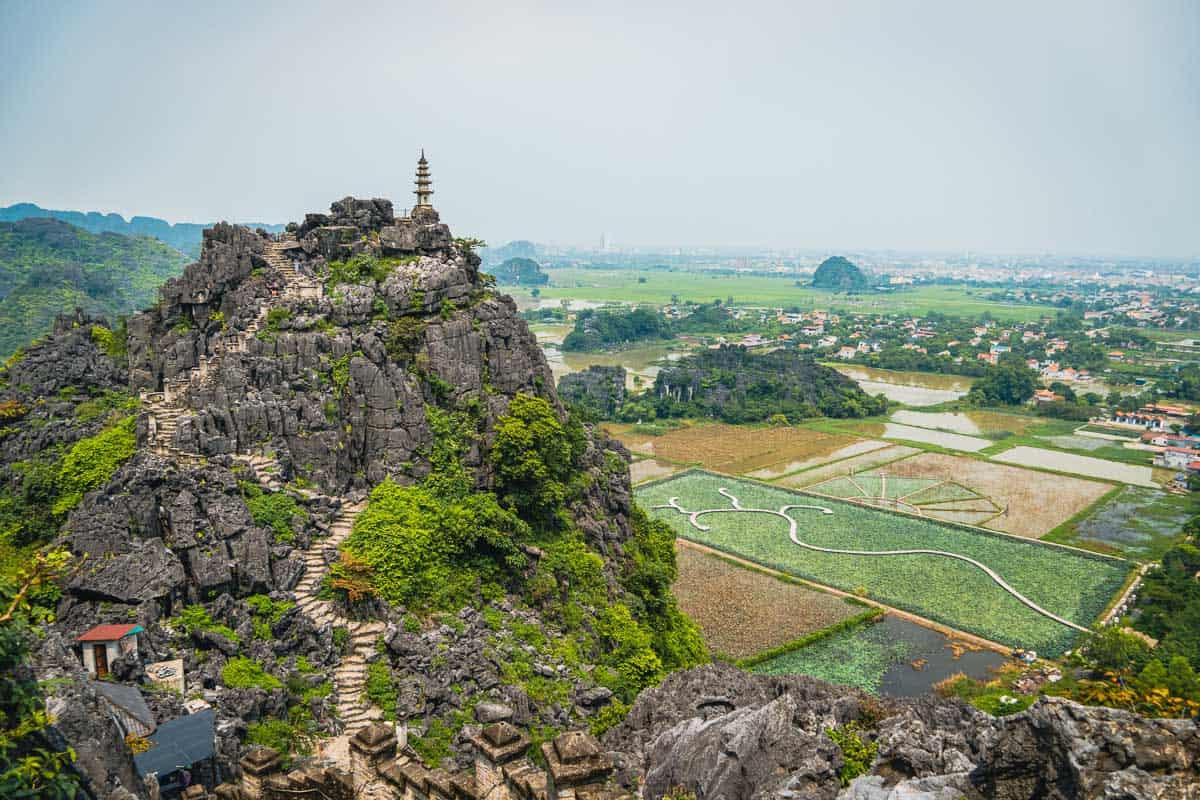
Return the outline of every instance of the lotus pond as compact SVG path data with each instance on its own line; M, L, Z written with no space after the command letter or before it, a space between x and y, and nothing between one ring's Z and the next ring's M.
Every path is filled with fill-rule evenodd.
M686 510L731 509L731 502L717 491L723 487L738 498L743 509L777 509L787 504L807 503L832 509L832 515L806 509L791 510L801 540L819 547L865 550L926 548L960 554L987 564L1030 601L1079 625L1089 627L1120 588L1131 566L1130 562L884 510L700 471L692 471L637 488L637 500L651 514L667 522L681 536L793 575L866 596L936 621L1008 645L1032 648L1054 656L1073 646L1079 632L1036 612L1005 591L976 566L939 555L864 556L817 552L799 547L788 538L788 524L778 516L759 513L714 513L699 518L706 531L692 527L687 516L669 508L656 508L675 496Z
M974 678L989 679L992 669L1006 663L1007 659L995 651L966 648L938 632L888 614L880 621L857 626L831 635L805 647L751 667L749 671L767 674L802 674L884 695L897 696L918 696L927 693L941 680L960 672Z

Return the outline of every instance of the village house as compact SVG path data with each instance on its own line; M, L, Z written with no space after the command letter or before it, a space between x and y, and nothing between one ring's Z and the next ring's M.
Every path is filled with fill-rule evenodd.
M1163 431L1170 430L1170 422L1167 417L1161 415L1139 411L1118 411L1114 412L1112 421L1117 424L1134 426L1153 431Z
M1034 401L1038 404L1063 401L1065 397L1047 389L1037 389L1034 394Z
M853 359L858 351L855 347L847 346L843 346L839 350L836 355L837 358L845 360Z
M1200 466L1200 461L1197 460L1198 453L1193 448L1174 447L1168 446L1155 456L1154 465L1170 469L1178 469L1194 471L1193 464Z
M103 679L109 674L111 664L120 657L127 655L137 658L137 634L144 632L142 626L134 624L101 624L92 628L75 639L82 646L82 661L90 676L94 678Z

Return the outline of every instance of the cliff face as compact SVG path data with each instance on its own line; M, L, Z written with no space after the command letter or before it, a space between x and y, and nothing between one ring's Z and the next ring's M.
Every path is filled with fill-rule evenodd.
M932 697L884 702L860 692L800 676L750 675L729 666L716 664L670 675L661 686L642 692L625 722L605 735L604 743L624 769L627 783L644 775L644 797L657 797L679 786L701 797L748 798L846 798L857 800L988 798L1015 800L1029 798L1183 798L1195 796L1200 762L1200 730L1194 720L1148 720L1123 711L1083 706L1061 699L1044 699L1022 713L997 719L958 701ZM865 740L877 743L877 755L867 760L866 771L843 787L839 774L847 760L828 732L856 724Z

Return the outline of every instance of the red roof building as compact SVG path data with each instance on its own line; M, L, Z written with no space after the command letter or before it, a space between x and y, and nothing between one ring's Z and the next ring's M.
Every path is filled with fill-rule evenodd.
M129 634L142 632L142 626L134 624L102 624L94 627L78 637L75 641L84 642L98 642L117 641Z
M115 660L124 656L137 656L137 634L144 631L143 627L137 624L101 624L90 629L75 640L81 644L83 664L93 678L101 679L107 676L111 665Z

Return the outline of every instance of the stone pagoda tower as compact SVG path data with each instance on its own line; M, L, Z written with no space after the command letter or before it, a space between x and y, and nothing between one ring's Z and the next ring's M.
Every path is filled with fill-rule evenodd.
M412 192L416 195L417 201L410 215L415 219L425 216L432 212L436 221L436 214L430 201L431 196L434 192L427 159L422 148L417 165L415 183L416 189Z

